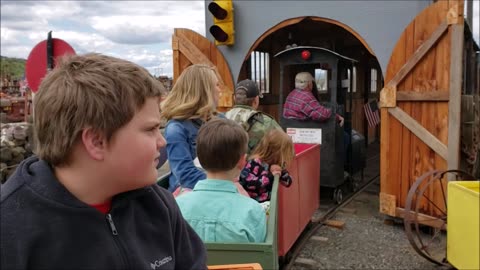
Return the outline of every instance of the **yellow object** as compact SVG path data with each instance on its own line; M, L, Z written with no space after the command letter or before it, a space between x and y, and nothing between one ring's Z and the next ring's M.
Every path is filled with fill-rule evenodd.
M447 259L456 269L480 269L480 239L479 230L480 194L479 190L480 186L480 181L453 181L448 183L447 238Z
M209 30L215 40L215 45L234 45L235 40L234 21L234 12L232 0L213 0L208 6L208 11L212 14L214 23Z

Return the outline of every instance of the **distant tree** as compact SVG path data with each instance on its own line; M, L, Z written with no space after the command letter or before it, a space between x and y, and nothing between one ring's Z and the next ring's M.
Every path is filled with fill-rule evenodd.
M0 74L2 78L9 77L12 79L18 79L22 78L25 72L25 67L26 59L12 58L1 56L0 59Z

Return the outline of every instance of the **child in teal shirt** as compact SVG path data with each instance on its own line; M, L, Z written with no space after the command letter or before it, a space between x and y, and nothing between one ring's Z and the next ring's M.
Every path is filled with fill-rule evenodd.
M183 216L204 242L264 242L266 235L266 213L258 202L239 193L234 181L239 175L246 162L246 156L248 136L241 126L231 120L225 119L215 119L209 121L200 128L197 139L197 153L200 163L207 173L207 179L198 182L192 192L186 193L176 198Z

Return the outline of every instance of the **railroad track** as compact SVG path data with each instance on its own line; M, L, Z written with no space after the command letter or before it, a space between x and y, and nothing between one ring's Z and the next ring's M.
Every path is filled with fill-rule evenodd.
M331 208L325 213L317 219L310 224L307 228L301 235L288 254L286 255L287 259L285 263L281 269L286 270L292 269L296 259L309 240L324 224L327 220L331 218L341 209L349 203L357 196L364 191L373 183L379 178L379 174L370 179L365 183L355 192L349 195L343 201L343 202Z

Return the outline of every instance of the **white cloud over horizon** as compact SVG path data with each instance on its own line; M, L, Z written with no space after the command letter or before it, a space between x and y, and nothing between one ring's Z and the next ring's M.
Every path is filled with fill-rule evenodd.
M21 1L5 1L1 0L1 55L26 59L32 48L47 37L48 32L52 29L52 37L64 40L72 46L77 53L95 52L102 53L126 59L136 63L146 68L153 74L158 75L162 74L172 76L172 63L171 38L174 28L179 27L189 28L205 36L204 5L204 0L188 1L37 1L33 2Z
M1 0L0 8L1 20L1 55L26 59L33 47L47 37L47 33L51 30L53 37L63 39L71 45L77 53L98 52L130 60L146 68L153 74L158 75L162 74L172 76L172 61L171 38L174 28L189 28L205 36L204 0L175 1L45 1ZM473 7L473 31L476 41L480 44L479 33L479 12L480 0L475 0Z

